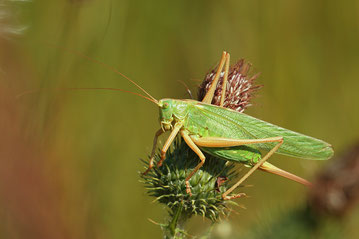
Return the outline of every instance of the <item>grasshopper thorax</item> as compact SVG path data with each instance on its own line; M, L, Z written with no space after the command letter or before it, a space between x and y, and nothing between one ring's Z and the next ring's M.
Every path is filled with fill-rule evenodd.
M182 120L186 117L187 113L187 109L188 103L182 100L168 99L162 99L158 102L159 110L159 119L161 126L165 131L170 130L177 121Z

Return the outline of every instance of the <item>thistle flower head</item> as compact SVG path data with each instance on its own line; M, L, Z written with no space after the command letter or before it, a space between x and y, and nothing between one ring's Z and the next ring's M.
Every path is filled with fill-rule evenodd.
M251 66L251 64L242 59L230 67L229 71L225 97L223 107L232 109L237 111L242 112L249 106L251 105L250 102L253 95L261 86L259 85L255 85L254 82L259 75L259 73L252 76L248 76ZM201 101L209 89L214 79L216 73L217 67L215 67L205 76L204 80L199 87L198 94L198 100ZM222 72L211 104L219 105L222 92L222 85L224 76L224 72Z
M223 160L207 155L206 156L206 162L189 181L190 182L192 195L189 195L186 191L185 179L192 170L196 167L199 162L198 156L179 138L176 139L172 148L166 152L166 159L161 167L155 168L147 174L142 176L149 195L155 197L155 201L165 204L173 213L180 205L182 208L182 215L187 218L193 215L201 215L214 221L218 220L219 216L227 213L227 202L222 199L222 194L229 188L228 182L235 176L233 169L234 165ZM157 162L160 158L160 153L154 157Z

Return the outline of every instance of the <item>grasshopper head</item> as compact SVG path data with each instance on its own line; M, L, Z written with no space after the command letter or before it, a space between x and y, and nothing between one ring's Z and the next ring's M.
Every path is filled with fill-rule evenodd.
M160 106L159 113L159 118L161 126L166 131L171 129L172 127L172 123L174 119L173 116L173 100L169 99L163 99L158 102L159 108Z

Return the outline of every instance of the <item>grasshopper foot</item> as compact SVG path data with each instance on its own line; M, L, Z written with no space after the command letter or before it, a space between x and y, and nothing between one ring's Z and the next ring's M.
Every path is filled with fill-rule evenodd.
M163 163L164 160L161 159L157 164L157 167L161 167Z
M146 171L142 173L142 175L146 175L153 167L154 166L153 161L155 159L151 158L149 162L149 165Z
M187 181L185 182L186 186L186 191L191 197L192 195L190 187L189 181Z
M246 196L246 194L244 193L240 193L235 195L229 196L224 196L222 195L223 200L230 200L242 197L242 196Z
M165 153L161 153L161 158L159 162L158 160L157 167L158 167L162 166L163 162L165 159Z
M150 165L146 171L141 174L144 175L145 175L152 169L153 165Z
M142 175L147 175L147 174L150 170L150 166L147 170L142 173Z

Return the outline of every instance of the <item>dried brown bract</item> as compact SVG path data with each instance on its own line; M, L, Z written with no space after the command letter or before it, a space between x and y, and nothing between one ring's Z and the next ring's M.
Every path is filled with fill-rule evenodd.
M260 75L258 73L252 76L248 76L251 67L250 63L244 61L244 59L240 59L238 62L230 67L229 72L226 93L223 107L232 109L237 111L242 112L250 105L250 101L253 96L254 92L260 88L260 85L255 85L255 79ZM198 100L201 101L204 97L206 93L209 89L212 82L216 74L217 66L213 69L206 75L204 80L199 87L198 96ZM212 102L215 105L219 105L221 96L222 90L221 86L223 81L224 72L222 72Z

